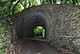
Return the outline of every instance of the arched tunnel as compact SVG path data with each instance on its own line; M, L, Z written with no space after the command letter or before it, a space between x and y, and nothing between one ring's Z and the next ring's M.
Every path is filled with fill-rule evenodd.
M33 30L38 26L42 26L45 30L45 37L46 39L48 35L49 37L49 27L50 29L49 24L50 23L49 20L46 18L48 18L45 14L39 13L35 13L33 14L29 14L29 15L25 17L25 19L23 23L23 38L34 38L34 34Z
M26 15L25 20L24 20L22 29L23 33L22 31L23 35L22 33L23 38L23 42L24 42L21 47L22 47L21 52L19 53L23 54L27 54L25 53L32 54L60 54L60 52L55 49L51 46L49 45L50 44L44 41L40 41L45 39L49 39L48 38L50 34L49 31L50 33L50 23L48 19L47 15L43 14L39 12L40 13L37 13ZM38 38L36 39L41 39L41 40L36 40L35 36L34 38L34 34L33 30L38 26L42 26L45 30L45 34L44 38ZM29 39L26 38L31 38ZM32 40L33 39L35 40Z
M46 38L47 39L47 41L52 42L52 43L56 43L58 46L63 46L66 45L69 42L67 37L73 38L74 37L80 36L80 34L78 33L80 29L80 26L79 25L80 25L80 23L79 22L77 22L77 19L80 19L80 18L78 14L80 14L80 9L74 6L71 6L70 5L68 6L68 5L53 5L53 4L49 4L49 5L41 5L42 6L32 7L32 8L28 8L28 9L22 11L21 13L12 16L13 20L12 20L13 23L16 27L15 27L16 33L17 35L14 36L17 36L21 38L23 37L23 39L22 40L26 40L26 41L24 41L25 44L23 44L23 51L27 52L28 50L34 51L35 52L35 51L38 51L39 52L39 51L44 51L45 52L45 54L56 54L56 53L58 54L61 54L56 52L54 53L54 50L53 47L50 46L51 46L43 42L33 41L32 40L29 41L29 40L26 40L27 38L36 38L34 37L34 32L33 31L37 26L42 26L45 29L45 38L44 39ZM35 51L33 50L36 49ZM27 49L27 51L25 49ZM47 49L47 50L44 50ZM36 53L33 53L36 54ZM76 13L74 14L74 13ZM24 48L26 48L24 49ZM30 48L28 49L28 48ZM40 48L40 50L39 49ZM49 50L51 50L49 51ZM31 52L29 51L29 52ZM48 52L46 53L46 52ZM23 53L23 54L25 54ZM32 49L33 48L33 49ZM52 48L52 49L51 49Z
M17 24L18 26L16 30L16 32L18 36L19 37L18 40L20 41L20 43L19 47L20 45L19 49L21 47L20 53L18 54L60 54L60 52L55 49L51 46L49 44L47 41L45 42L44 40L48 40L48 36L49 37L51 33L50 34L51 29L49 28L51 28L50 24L51 26L50 19L49 14L48 16L46 12L33 12L35 13L26 14L23 21L22 22L22 23ZM42 38L35 38L34 35L34 29L38 26L40 26L44 28L45 32L45 36ZM19 40L20 37L21 38L23 39L21 40Z

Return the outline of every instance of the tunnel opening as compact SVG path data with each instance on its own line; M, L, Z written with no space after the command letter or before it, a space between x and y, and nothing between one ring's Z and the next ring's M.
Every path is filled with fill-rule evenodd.
M23 29L22 27L23 31L22 33L24 33L22 35L24 39L31 38L38 38L47 39L49 35L50 27L49 26L49 22L47 18L48 17L43 14L39 13L40 14L36 13L38 14L33 15L35 14L31 15L30 13L30 16L25 18L24 22L23 23ZM35 34L37 29L38 30L40 30L41 30L42 28L42 32L41 33L43 34L37 34L39 33ZM40 31L37 31L37 33L38 32Z
M45 35L45 31L44 27L40 26L36 26L33 30L34 38L45 38L46 36Z

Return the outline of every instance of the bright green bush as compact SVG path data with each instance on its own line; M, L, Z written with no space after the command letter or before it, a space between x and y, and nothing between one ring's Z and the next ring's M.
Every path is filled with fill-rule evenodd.
M41 26L37 26L34 30L34 36L40 38L44 38L45 36L45 29Z

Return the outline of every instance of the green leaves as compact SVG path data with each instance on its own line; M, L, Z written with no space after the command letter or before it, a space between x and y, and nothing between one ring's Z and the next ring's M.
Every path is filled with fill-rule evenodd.
M72 4L80 4L79 2L80 2L79 0L41 0L42 4L44 3L44 4L48 3L52 3L53 5L53 3L58 4L67 4L65 3Z
M16 9L15 12L16 13L20 12L24 9L20 7L22 6L18 5L14 8Z
M20 12L24 9L28 8L29 7L36 6L42 4L47 4L51 3L54 4L52 3L59 4L73 4L80 5L80 0L0 0L0 16L4 16L3 17L14 14Z
M7 24L5 23L7 23L6 20L7 19L3 20L0 20L0 54L9 54L7 53L8 51L11 47L10 45L13 45L11 44L9 38L10 40L10 35L11 35L8 29L11 27L9 26L9 28L5 27L9 25Z
M0 34L0 54L8 54L8 52L12 47L12 45L9 40L10 39L10 35L8 31L7 32L5 31L1 33Z
M0 33L7 31L4 27L2 28L0 28Z
M3 44L1 42L0 44L0 49L4 48L3 47Z
M5 37L6 38L3 38L4 43L5 42L9 39Z
M45 36L45 29L41 26L37 26L34 30L34 36L40 38L38 37L44 38Z

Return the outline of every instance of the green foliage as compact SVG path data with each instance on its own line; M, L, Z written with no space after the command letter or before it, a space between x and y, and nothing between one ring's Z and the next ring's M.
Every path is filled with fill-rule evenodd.
M15 9L15 13L21 12L23 10L20 5L19 5L15 7L16 11Z
M6 32L1 32L0 35L0 54L8 54L8 52L12 47L11 48L12 44L10 42L10 35L8 31L7 32L5 31Z
M4 18L6 19L1 19L0 22L0 54L8 54L8 51L12 49L12 45L10 40L11 36L11 35L10 31L12 26L11 25L11 21L10 23L9 18Z
M79 2L80 2L79 0L42 0L40 1L44 4L52 3L53 5L53 3L60 4L80 4Z
M36 6L42 4L47 4L51 3L54 4L52 3L59 4L73 4L80 5L80 0L0 0L0 16L4 17L10 15L20 12L24 9L25 9L29 7Z
M1 42L0 44L0 49L4 48L3 47L3 44Z
M40 38L44 38L45 36L45 29L43 27L39 26L37 26L34 30L34 36Z
M0 28L0 33L7 31L4 27L2 28Z

